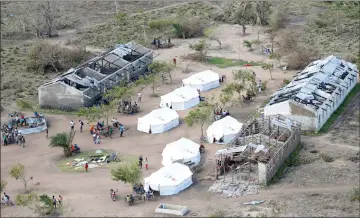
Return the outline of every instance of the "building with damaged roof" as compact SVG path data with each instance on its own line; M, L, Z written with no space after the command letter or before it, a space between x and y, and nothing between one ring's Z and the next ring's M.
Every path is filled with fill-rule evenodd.
M116 45L115 48L100 55L84 63L77 67L72 69L53 80L40 86L38 90L39 105L42 107L64 109L78 109L85 106L85 107L92 106L106 91L114 86L118 85L123 81L136 80L140 75L144 75L147 71L148 65L152 62L153 56L153 52L146 48L133 42L129 42L131 43Z
M275 92L272 96L270 102L265 106L264 111L265 116L277 114L282 114L302 124L302 130L314 131L318 131L343 101L348 94L357 84L359 77L359 71L356 65L333 56L330 56L322 60L315 61L310 64L302 71L296 74L293 79L289 84Z

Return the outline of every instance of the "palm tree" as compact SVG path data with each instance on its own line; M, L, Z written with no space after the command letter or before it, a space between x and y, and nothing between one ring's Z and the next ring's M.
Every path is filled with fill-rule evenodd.
M56 135L51 137L49 146L54 147L59 147L63 148L63 152L65 157L68 157L72 155L71 146L76 130L73 130L68 133L65 132L56 134Z

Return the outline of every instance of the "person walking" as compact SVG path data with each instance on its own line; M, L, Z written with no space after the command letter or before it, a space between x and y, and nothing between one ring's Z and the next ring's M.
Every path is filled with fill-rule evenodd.
M140 154L139 161L139 165L140 169L142 169L142 165L143 159L141 155Z
M137 95L138 103L140 103L141 102L142 94L140 91Z
M46 140L48 137L48 129L47 127L45 131L46 135Z
M60 194L58 197L58 201L59 205L62 205L63 198Z
M10 197L11 196L7 195L4 191L3 195L4 193L3 199L6 205L10 205L9 204L12 206L13 206L15 205L11 202Z
M20 143L20 147L21 145L24 149L25 145L25 137L22 135L20 135L20 141L19 139Z
M173 63L175 67L177 62L177 61L175 56L173 59Z
M56 199L54 195L53 196L53 200L52 198L54 208L56 209L57 200Z
M123 137L124 126L120 123L119 126L120 133L120 137Z
M79 120L80 129L80 133L84 132L83 131L83 125L84 125L83 121Z
M70 124L71 129L73 132L75 124L73 120L72 121L71 119Z
M85 163L85 169L87 173L88 171L88 163Z
M148 169L148 161L146 157L145 159L145 167L147 171Z

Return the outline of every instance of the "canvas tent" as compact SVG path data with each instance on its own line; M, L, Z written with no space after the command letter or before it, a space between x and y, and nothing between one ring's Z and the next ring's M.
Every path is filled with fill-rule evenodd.
M201 72L193 75L187 78L182 80L183 84L183 86L194 87L192 88L200 89L200 91L206 91L211 89L216 88L220 86L219 81L219 74L214 72L210 70L206 70L206 71Z
M200 163L201 158L199 149L200 145L190 140L185 138L182 138L178 140L169 144L167 144L162 153L162 165L164 166L168 166L176 162L182 163L187 165L196 166Z
M206 133L207 135L207 139L209 143L213 143L215 137L216 143L223 144L229 143L234 137L235 137L237 133L239 133L243 125L234 118L230 116L227 116L223 118L214 122L213 124L209 126ZM223 142L219 142L219 141L222 137Z
M166 107L154 110L148 114L140 118L138 118L138 121L137 130L140 131L153 134L162 133L171 129L179 125L179 116L176 111Z
M155 191L159 191L162 196L178 194L178 193L192 185L193 181L192 182L192 177L193 173L190 170L188 166L179 163L176 163L163 167L146 178L144 178L144 188L146 192L150 188Z
M168 107L172 106L172 109L177 110L185 110L195 106L200 103L199 95L198 91L194 88L188 87L182 87L177 89L176 89L172 92L162 96L161 97L160 107L164 107L168 106Z

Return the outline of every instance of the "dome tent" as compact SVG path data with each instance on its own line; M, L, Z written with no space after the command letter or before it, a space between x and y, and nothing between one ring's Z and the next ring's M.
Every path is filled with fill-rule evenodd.
M177 89L176 89L172 92L162 96L161 97L160 107L164 107L168 106L168 107L172 106L172 109L177 110L185 110L195 106L200 103L199 95L198 91L194 88L190 87L182 87Z
M220 77L219 74L214 72L210 70L206 70L206 71L201 72L193 75L187 78L182 80L184 86L195 88L200 90L201 91L208 91L208 90L216 88L220 86L220 82L219 81Z
M176 111L166 107L154 110L148 114L140 118L138 118L137 130L140 131L153 134L162 133L167 131L179 125L179 116Z
M172 164L175 162L183 163L187 163L189 162L194 164L191 166L197 166L200 162L201 158L200 151L199 152L200 145L190 140L185 138L182 138L178 140L169 144L167 144L162 153L162 164L163 166L167 166Z
M226 144L230 142L236 135L238 133L239 133L243 125L234 118L230 116L226 116L226 117L216 121L209 126L206 132L208 143L213 143L215 138L216 143L221 144Z
M192 177L193 173L190 170L188 166L179 163L176 163L163 167L146 178L144 178L144 188L147 192L150 188L155 191L159 191L162 196L178 194L178 193L192 185L193 181L192 182Z

